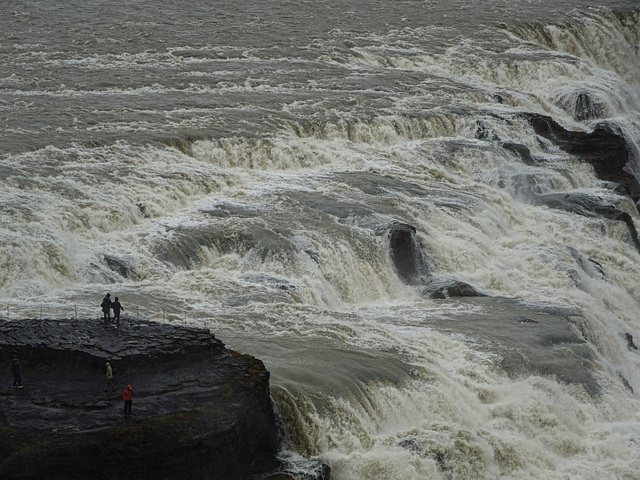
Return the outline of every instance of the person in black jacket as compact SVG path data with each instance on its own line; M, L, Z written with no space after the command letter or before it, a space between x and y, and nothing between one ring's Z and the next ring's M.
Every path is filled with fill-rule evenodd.
M100 306L101 306L103 313L103 320L105 325L107 325L111 322L111 318L110 311L112 306L112 302L110 298L110 294L108 293L107 293L102 302Z
M14 353L11 364L11 369L13 373L14 377L13 388L23 388L21 380L21 364L17 356Z
M124 308L119 301L118 297L115 297L115 299L111 306L113 310L114 315L113 320L116 324L116 328L118 328L119 327L120 315L121 310L124 310Z

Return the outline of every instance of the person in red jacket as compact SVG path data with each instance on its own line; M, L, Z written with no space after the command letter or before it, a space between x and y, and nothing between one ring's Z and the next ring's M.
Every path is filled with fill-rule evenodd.
M131 410L134 391L131 385L127 385L127 386L123 393L124 408L124 412L125 418L131 417Z

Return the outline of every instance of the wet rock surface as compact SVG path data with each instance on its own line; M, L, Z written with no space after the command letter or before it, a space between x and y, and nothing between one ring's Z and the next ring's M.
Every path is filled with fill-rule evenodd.
M2 360L0 399L0 479L84 479L175 478L242 479L254 474L269 472L276 468L277 435L269 391L269 373L260 360L229 350L207 330L146 322L121 322L120 330L96 320L21 320L12 322L0 321L0 344ZM23 389L12 389L12 373L8 366L12 354L17 354L22 362ZM122 393L128 383L135 389L131 418L124 419ZM108 359L113 367L115 391L105 392L105 363Z
M590 345L582 326L585 321L580 310L572 307L548 306L528 303L509 298L476 296L455 299L459 309L466 311L464 315L442 315L428 323L439 331L474 339L477 351L486 352L511 378L534 375L549 376L563 383L581 386L589 395L596 396L601 392L596 373L599 369L597 358Z
M592 165L596 176L603 181L610 182L616 193L631 199L636 206L636 210L640 213L640 186L637 162L632 153L632 149L625 138L620 128L613 123L604 122L597 124L592 132L571 131L564 128L550 117L533 113L523 113L522 116L526 118L538 136L553 142L562 150ZM563 192L548 194L542 194L534 177L527 175L520 175L517 179L516 189L533 199L533 203L576 213L583 216L600 217L625 223L628 229L631 243L640 251L640 239L632 216L637 212L627 212L598 196L591 196L582 192ZM526 147L505 143L503 147L513 152L522 159L525 164L530 165L535 164L535 160ZM586 108L590 100L586 97L581 97L579 109Z
M481 297L486 295L474 287L467 283L454 279L431 279L423 289L422 291L422 295L427 298L442 299L453 297Z
M389 229L389 237L391 257L397 274L405 283L412 284L419 284L428 276L429 272L425 259L423 257L421 245L416 235L416 228L411 225L398 222L393 222Z
M548 116L530 113L524 115L532 126L537 134L554 142L562 149L568 153L578 156L592 165L598 178L618 184L619 191L626 194L636 202L640 197L640 184L633 173L633 169L630 164L630 154L625 140L618 128L614 125L604 123L598 124L592 132L588 133L567 130Z
M611 220L620 221L625 223L629 232L629 241L640 252L640 241L637 230L634 223L633 217L628 213L598 197L582 193L566 192L533 196L533 203L537 205L545 205L552 208L568 211L587 217L598 217Z

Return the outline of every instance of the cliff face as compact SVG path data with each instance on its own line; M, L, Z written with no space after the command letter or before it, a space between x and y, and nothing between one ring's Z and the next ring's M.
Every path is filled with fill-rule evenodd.
M152 479L199 478L237 480L276 469L277 435L269 392L269 374L261 361L229 350L206 330L143 322L121 324L121 329L105 327L97 320L23 320L0 323L0 343L2 362L0 379L6 387L0 389L0 479ZM17 354L22 363L23 389L11 389L12 375L8 365L13 354ZM122 393L128 383L135 389L131 418L124 418ZM115 391L105 392L105 363L108 359L113 367Z

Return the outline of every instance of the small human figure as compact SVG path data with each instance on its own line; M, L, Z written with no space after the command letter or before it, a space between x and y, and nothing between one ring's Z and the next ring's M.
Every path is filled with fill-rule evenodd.
M100 306L101 306L103 313L103 320L105 325L109 325L107 324L110 323L111 319L110 312L112 304L109 293L107 293L102 302Z
M11 367L14 377L13 388L23 388L21 380L21 364L16 354L14 354L12 358Z
M131 418L132 399L133 400L134 391L131 385L127 385L127 386L123 393L124 409L124 414L125 418Z
M121 310L124 310L124 308L119 301L118 297L115 297L115 299L111 305L111 307L113 310L114 317L113 318L114 323L116 323L116 328L119 328L120 314Z
M108 392L109 387L113 388L114 393L116 389L113 383L113 373L112 368L109 361L108 360L105 364L106 368L106 376L105 387L104 392Z

